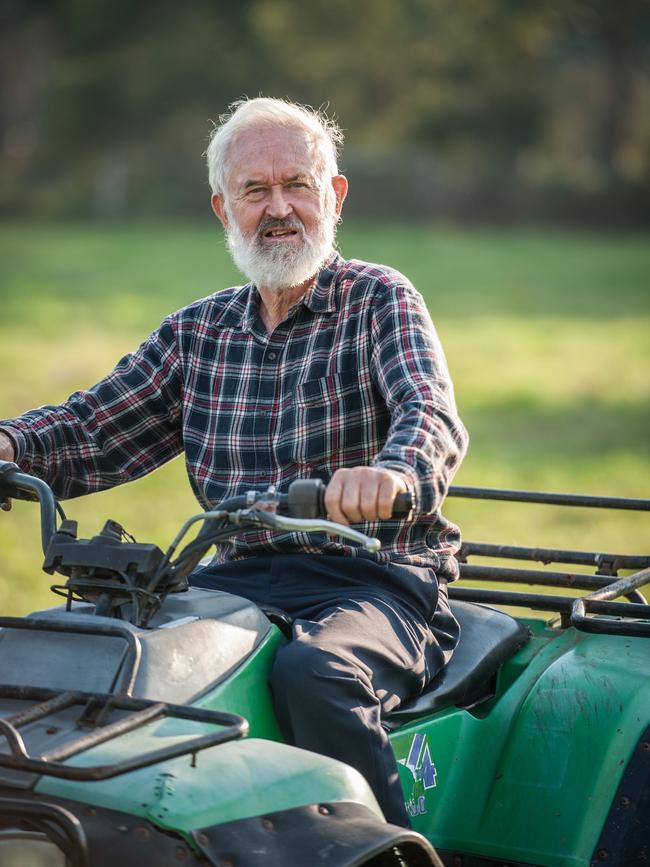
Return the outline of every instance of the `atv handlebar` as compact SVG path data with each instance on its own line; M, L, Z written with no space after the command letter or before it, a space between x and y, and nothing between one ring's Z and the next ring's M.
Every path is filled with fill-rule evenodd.
M185 524L172 544L170 551L177 545L191 523L218 512L232 524L239 525L257 523L274 530L293 532L322 532L337 533L373 551L379 549L379 543L353 529L327 520L327 513L324 502L326 486L321 479L301 479L290 484L287 494L278 494L273 487L264 492L250 491L244 495L230 498L217 505L215 512L198 515ZM50 541L57 531L56 512L60 507L49 485L40 479L21 471L17 464L7 461L0 461L0 499L8 497L39 502L41 507L41 539L43 551L46 555ZM411 493L397 494L393 508L393 517L408 515L413 506Z
M327 519L327 513L324 499L327 486L322 480L317 479L300 479L290 483L287 494L278 494L272 486L267 492L252 491L223 501L216 506L215 510L230 512L266 504L279 514L301 519ZM406 517L413 509L413 498L410 492L397 494L393 506L392 517Z
M285 512L295 518L327 518L327 512L324 501L326 486L321 479L305 479L293 482L289 487L288 495L280 495L279 502L279 512ZM410 492L397 494L393 505L392 517L404 517L410 513L413 507L413 499Z
M242 529L260 527L279 532L318 532L341 536L363 547L370 552L378 552L382 546L379 540L365 535L349 526L336 523L328 519L324 499L326 486L321 479L301 479L289 484L288 494L278 494L272 486L265 492L251 490L245 494L227 499L218 504L214 510L190 517L183 525L167 550L151 585L156 584L160 575L171 566L176 579L185 579L197 565L212 545L233 535L233 527ZM392 517L408 515L412 509L412 494L403 492L395 498ZM196 539L185 546L172 565L172 557L191 526L200 521L205 522Z
M45 554L51 537L56 531L56 517L57 503L51 488L42 480L21 471L17 464L7 461L0 461L0 500L6 497L34 501L39 501L41 509L41 541L43 550Z

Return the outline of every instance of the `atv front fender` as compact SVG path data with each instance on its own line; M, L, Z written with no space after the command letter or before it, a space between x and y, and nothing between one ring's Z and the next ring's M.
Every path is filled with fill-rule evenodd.
M327 804L313 804L222 824L193 833L194 842L212 864L248 867L362 867L443 867L442 862L426 839L416 832L383 822L367 807L353 802L335 802Z
M0 787L0 805L0 828L10 832L19 844L22 833L26 839L35 832L64 850L70 867L139 867L143 864L159 865L179 862L190 867L333 867L444 867L428 841L416 832L385 823L368 807L352 802L313 804L215 825L183 834L159 827L148 820L117 811L54 797L43 798L32 792L13 793Z

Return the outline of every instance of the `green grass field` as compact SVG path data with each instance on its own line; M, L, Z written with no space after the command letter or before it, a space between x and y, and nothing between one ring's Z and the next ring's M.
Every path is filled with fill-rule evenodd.
M387 263L405 272L424 294L446 349L461 412L472 438L469 454L456 479L457 483L648 497L650 412L649 401L650 246L647 236L594 234L560 231L462 230L450 228L352 224L340 230L342 254ZM168 311L240 280L230 262L217 226L206 217L205 222L152 225L4 225L0 234L0 416L11 416L39 404L60 402L73 390L92 384L161 321ZM531 506L464 503L454 499L445 511L461 523L467 539L641 553L648 550L648 517L640 514ZM82 535L97 532L106 516L116 518L139 539L166 545L184 518L196 508L179 459L142 481L66 505L69 516L79 519ZM40 570L36 507L18 502L9 515L0 514L0 585L5 613L19 613L51 604L50 581Z

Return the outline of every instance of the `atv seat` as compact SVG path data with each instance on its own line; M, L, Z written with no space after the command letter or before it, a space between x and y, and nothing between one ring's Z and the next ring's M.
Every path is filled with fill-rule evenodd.
M285 611L277 607L269 605L259 605L260 609L270 622L276 626L289 641L293 638L293 632L292 628L293 618Z
M450 600L450 607L461 627L461 636L457 647L450 661L436 676L421 695L402 704L399 708L387 715L383 722L387 728L394 729L419 717L429 715L449 706L471 707L491 697L494 692L494 679L498 670L530 637L529 630L512 617L498 610L475 603Z
M386 728L393 729L422 716L429 715L449 706L471 707L493 696L495 675L499 669L530 637L529 631L514 618L496 609L475 603L450 600L450 607L460 625L461 633L459 643L449 663L434 678L421 695L404 703L397 709L388 714L382 721ZM262 606L262 610L269 620L277 626L289 640L292 636L292 619L285 611L269 606Z

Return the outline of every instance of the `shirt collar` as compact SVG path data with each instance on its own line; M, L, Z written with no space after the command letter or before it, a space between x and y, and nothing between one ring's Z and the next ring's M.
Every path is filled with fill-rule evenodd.
M336 282L336 277L342 262L342 258L337 252L333 252L319 271L311 286L299 302L315 313L330 313L337 311ZM242 287L220 318L220 322L239 326L244 331L252 331L258 315L260 297L257 288L254 284L250 283Z
M260 297L257 288L254 284L250 283L245 288L248 294L245 307L242 313L239 324L244 332L251 332L258 316Z
M222 326L229 326L241 328L250 328L251 314L251 310L254 312L257 306L257 291L252 284L247 284L235 289L233 295L220 312L214 324ZM218 302L220 293L216 293L215 297Z
M302 303L313 312L320 313L330 313L337 310L336 278L343 258L334 251L322 267L311 286L302 298Z

